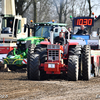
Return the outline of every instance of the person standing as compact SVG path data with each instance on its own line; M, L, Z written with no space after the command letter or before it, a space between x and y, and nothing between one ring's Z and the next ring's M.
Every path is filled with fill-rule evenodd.
M73 34L72 29L71 31L71 27L69 27L68 30L70 33L70 37L71 39L71 34ZM68 32L65 32L65 39L68 39Z

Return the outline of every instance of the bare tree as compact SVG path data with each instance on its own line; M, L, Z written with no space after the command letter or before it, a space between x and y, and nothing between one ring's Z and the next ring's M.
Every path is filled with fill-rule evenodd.
M30 6L32 4L32 0L15 0L16 12L16 14L23 15L25 12Z
M2 0L0 0L0 8L2 8Z
M89 15L91 18L92 11L91 0L87 0L89 7Z
M61 23L61 22L63 22L62 18L64 13L65 13L66 16L66 9L64 10L65 7L67 3L67 0L53 0L55 6L57 11L57 13L59 17L59 22ZM65 18L66 18L66 17ZM66 20L66 19L65 20Z
M98 3L91 5L91 2L94 2L90 0L87 0L88 4L89 11L89 15L91 18L92 10L94 7L99 7L100 5L100 1L98 0Z
M87 16L89 15L90 17L93 8L97 6L97 4L91 5L91 1L89 0L79 0L81 1L77 0L16 0L18 6L19 7L15 7L20 9L17 10L18 14L19 14L19 13L23 15L23 14L29 19L33 19L35 23L36 22L42 22L47 21L45 22L52 20L52 19L56 19L56 21L66 23L66 21L69 25L71 23L69 17L71 14L73 17L80 16ZM18 4L21 3L22 10L21 11ZM20 1L22 2L19 2Z
M34 13L34 21L36 24L37 20L37 2L38 1L34 0L33 1Z
M38 10L37 9L38 15L38 21L42 22L45 21L49 21L51 16L53 15L50 15L51 3L51 1L49 0L41 0L39 1L38 2L37 8Z

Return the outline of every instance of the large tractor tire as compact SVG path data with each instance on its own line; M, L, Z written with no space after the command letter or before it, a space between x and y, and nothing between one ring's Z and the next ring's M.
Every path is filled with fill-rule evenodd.
M41 52L40 55L40 63L48 62L47 61L47 50L45 50Z
M79 59L79 72L78 70L79 74L79 79L83 78L82 77L82 61L81 57L82 47L81 45L73 45L69 47L69 55L77 55Z
M47 49L47 45L44 45L38 44L35 48L34 50L35 54L40 54L41 52L46 50Z
M69 55L76 55L80 56L81 55L81 51L82 49L81 45L72 45L74 46L70 46L69 49Z
M89 45L85 45L83 48L82 62L82 74L83 80L89 80L91 77L91 50Z
M30 59L30 63L28 67L29 67L28 72L28 78L31 80L39 80L40 79L40 75L39 66L40 65L39 56L38 54L31 54Z
M46 76L46 72L45 74L44 70L39 70L39 66L42 62L43 63L47 61L47 54L46 56L47 52L46 49L46 45L42 45L41 44L37 45L34 49L34 52L32 47L31 49L29 46L29 50L27 58L30 60L28 60L28 64L27 67L28 65L27 71L28 79L33 80L45 79L43 78Z
M30 44L28 48L27 61L27 73L28 79L30 79L29 74L29 70L30 62L30 58L31 54L35 53L34 52L35 44L31 44L31 46Z
M39 54L40 62L40 64L43 63L47 62L47 49L46 51L47 47L46 49L47 46L45 45L38 44L40 45L37 45L34 51L35 54ZM49 76L45 74L47 73L43 70L45 69L41 70L40 71L40 79L43 80L47 79L48 77Z
M47 50L43 50L45 51L41 52L40 57L40 63L44 63L47 62ZM45 69L41 70L40 71L40 78L41 80L45 80L48 79L48 76L44 70Z
M68 63L68 80L71 81L77 81L78 79L78 72L79 60L78 56L74 55L70 55L72 56L69 56Z
M43 63L47 62L47 49L46 51L47 47L48 46L44 45L39 44L39 46L38 44L34 50L34 53L37 54L39 54L40 60L40 64ZM43 80L47 79L48 77L49 76L45 74L47 73L43 70L45 69L41 70L40 71L40 79Z

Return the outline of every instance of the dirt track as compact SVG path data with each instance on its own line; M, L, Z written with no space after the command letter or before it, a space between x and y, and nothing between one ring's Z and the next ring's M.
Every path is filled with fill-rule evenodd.
M27 74L24 72L0 72L0 100L33 100L96 100L100 100L100 77L96 78L93 78L89 81L76 81L78 82L64 80L60 79L56 79L41 81L33 81L27 80Z

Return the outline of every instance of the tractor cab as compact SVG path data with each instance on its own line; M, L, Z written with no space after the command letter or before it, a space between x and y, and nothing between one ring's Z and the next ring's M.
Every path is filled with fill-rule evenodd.
M50 37L50 34L51 26L46 25L42 24L38 24L40 25L36 24L34 27L34 32L36 37L46 37L46 38Z
M9 17L11 18L7 17L4 17L2 20L2 29L1 33L7 34L8 33L12 33L13 31L14 18L15 17Z
M10 39L18 39L22 37L24 38L27 37L27 34L24 33L23 30L24 27L22 26L26 23L26 19L21 17L21 16L7 15L2 15L1 26L1 38Z

